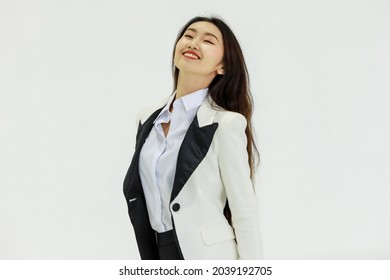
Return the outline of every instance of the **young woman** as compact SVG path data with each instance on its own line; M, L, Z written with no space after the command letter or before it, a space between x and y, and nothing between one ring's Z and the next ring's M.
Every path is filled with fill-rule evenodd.
M253 139L251 126L252 106L252 98L249 90L247 70L241 49L231 29L219 18L194 17L184 26L178 35L173 54L174 93L159 106L146 110L139 115L139 122L135 152L124 182L124 193L127 201L130 219L133 225L141 259L261 259L261 248L258 211L257 203L251 178L255 169L254 157L258 154Z

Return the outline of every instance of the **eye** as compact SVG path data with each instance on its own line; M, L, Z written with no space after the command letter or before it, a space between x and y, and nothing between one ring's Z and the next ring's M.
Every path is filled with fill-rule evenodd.
M204 40L204 42L210 44L214 45L214 43L209 40Z
M188 34L187 34L185 34L184 37L190 39L194 38L190 35Z

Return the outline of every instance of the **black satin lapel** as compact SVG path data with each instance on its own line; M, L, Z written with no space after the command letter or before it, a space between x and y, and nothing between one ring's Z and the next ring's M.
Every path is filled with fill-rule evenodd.
M144 122L144 124L139 123L139 125L136 138L136 148L143 145L153 126L153 123L156 118L163 108L161 108L157 110Z
M203 127L199 127L197 116L195 116L193 121L190 126L184 138L178 154L175 177L170 201L173 201L178 194L181 190L191 175L198 166L205 156L209 149L214 135L216 130L218 126L218 123L214 123Z
M141 149L143 145L153 126L154 121L160 112L161 112L162 108L160 108L151 115L143 124L139 123L136 139L135 151L129 168L124 181L124 193L126 197L131 193L128 192L134 193L139 192L143 193L139 176L138 167L139 157Z

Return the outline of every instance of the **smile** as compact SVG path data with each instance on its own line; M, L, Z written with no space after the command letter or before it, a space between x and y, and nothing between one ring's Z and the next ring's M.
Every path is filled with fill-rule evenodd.
M195 52L189 51L187 51L182 54L187 58L195 60L199 60L200 58Z

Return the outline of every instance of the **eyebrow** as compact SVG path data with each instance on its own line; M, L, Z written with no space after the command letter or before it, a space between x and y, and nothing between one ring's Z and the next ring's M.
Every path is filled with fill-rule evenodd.
M219 41L216 35L212 34L213 33L206 32L205 35L208 35L214 37L219 43ZM193 28L187 28L186 31L192 31L196 33L197 33L197 30Z

